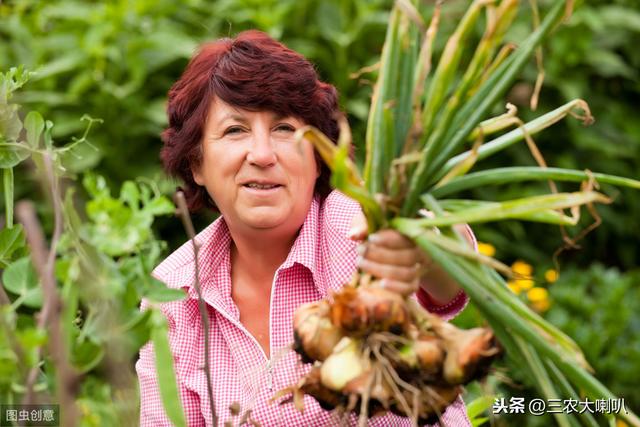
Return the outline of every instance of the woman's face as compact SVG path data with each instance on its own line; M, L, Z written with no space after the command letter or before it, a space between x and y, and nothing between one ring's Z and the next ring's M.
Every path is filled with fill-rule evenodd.
M237 108L215 98L211 104L204 130L202 144L202 160L200 165L192 170L196 183L205 187L225 219L230 229L245 232L269 230L293 234L299 229L305 219L313 197L315 182L319 174L311 142L304 140L296 143L293 132L306 124L295 117L282 117L270 111L250 111Z

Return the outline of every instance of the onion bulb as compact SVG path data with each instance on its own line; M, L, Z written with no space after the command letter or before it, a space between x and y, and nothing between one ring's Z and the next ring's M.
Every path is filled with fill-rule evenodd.
M332 352L334 348L343 336L342 331L332 323L329 317L329 306L327 300L323 300L303 305L296 310L293 321L295 349L303 357L303 362L324 361Z
M336 391L342 391L346 384L360 375L369 369L370 361L364 358L361 353L359 341L353 339L345 336L336 346L333 352L322 364L320 371L322 384L329 389Z

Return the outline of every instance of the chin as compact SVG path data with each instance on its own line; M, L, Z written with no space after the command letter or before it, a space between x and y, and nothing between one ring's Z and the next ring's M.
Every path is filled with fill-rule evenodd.
M282 225L287 223L287 216L281 213L277 212L258 212L254 211L247 214L243 222L250 227L256 229L260 229L260 230L276 228Z

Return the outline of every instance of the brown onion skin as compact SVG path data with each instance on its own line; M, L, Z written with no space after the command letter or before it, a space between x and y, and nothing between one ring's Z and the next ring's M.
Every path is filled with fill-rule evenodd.
M460 340L456 341L450 340L447 344L447 355L443 365L443 377L446 382L451 385L466 384L474 379L483 377L487 374L492 362L501 352L497 342L493 333L490 329L482 328L475 328L468 330L460 331Z
M350 334L360 336L373 332L387 331L401 335L409 326L410 318L408 309L402 296L394 292L373 286L358 288L346 287L333 295L334 301L330 309L330 314L332 322Z
M301 355L303 363L311 363L314 361L323 361L330 355L334 347L344 335L341 330L334 325L329 318L329 306L327 301L322 300L300 306L295 312L293 321L294 331L294 350Z

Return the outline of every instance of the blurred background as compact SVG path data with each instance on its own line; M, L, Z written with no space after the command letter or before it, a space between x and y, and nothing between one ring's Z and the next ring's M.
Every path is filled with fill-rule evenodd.
M79 119L85 114L104 120L89 133L89 144L80 144L65 153L62 161L70 177L101 176L115 194L125 181L140 178L153 181L169 196L178 184L164 177L159 163L160 133L166 124L165 99L168 90L200 43L251 28L263 30L309 58L316 66L322 78L338 87L342 108L347 111L359 159L375 73L358 71L375 64L382 49L390 0L161 0L65 1L59 0L37 1L0 1L0 71L21 64L36 73L12 101L39 112L54 123L52 137L60 147L81 136L87 125ZM482 249L533 279L509 283L512 291L579 342L598 377L636 411L640 410L640 267L640 197L631 190L601 189L615 200L612 204L596 208L603 222L579 242L580 247L554 255L562 245L562 230L547 225L512 222L475 228ZM529 102L538 70L532 60L523 77L505 99L518 107L519 117L526 121L577 97L588 101L596 123L587 127L570 117L538 135L535 140L549 165L610 173L639 179L640 163L640 6L637 0L579 1L570 22L558 29L544 49L545 80L536 112L530 111ZM486 382L469 387L467 400L473 400L482 390L497 396L528 396L533 392L521 383L528 373L518 371L516 364L503 362ZM165 254L186 240L180 221L165 215L154 222L155 238L166 242ZM499 166L536 164L523 143L476 165L476 169ZM15 199L43 199L32 169L26 163L16 170ZM507 199L532 190L530 185L477 191L472 197L491 200ZM519 23L507 37L516 43L531 27L531 10L523 1ZM516 415L495 420L508 426L516 422L529 426L550 425L550 418ZM450 0L441 25L452 26L469 2ZM471 305L455 321L466 328L481 322ZM573 237L596 220L585 213L577 230L568 230ZM205 212L196 216L196 228L202 228L214 218ZM46 219L48 206L45 202L37 207ZM87 201L96 195L89 190L79 196ZM549 190L541 184L539 193Z

